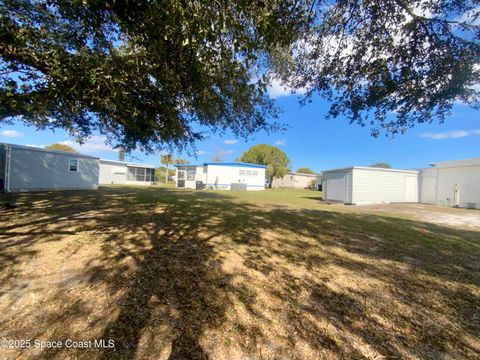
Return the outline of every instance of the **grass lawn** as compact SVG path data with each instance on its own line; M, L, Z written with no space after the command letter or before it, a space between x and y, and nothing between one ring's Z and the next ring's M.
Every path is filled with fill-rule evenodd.
M107 187L97 191L56 192L18 195L19 208L0 212L0 338L12 339L67 340L115 339L114 349L37 348L0 350L0 358L74 358L97 359L109 358L162 359L274 359L415 358L480 358L480 230L456 228L419 221L406 215L319 203L318 191L209 192L180 191L159 187Z

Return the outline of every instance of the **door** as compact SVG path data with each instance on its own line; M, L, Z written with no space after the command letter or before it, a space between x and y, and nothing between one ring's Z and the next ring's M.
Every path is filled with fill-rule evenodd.
M437 182L437 178L433 176L426 176L422 175L420 179L421 183L421 190L420 195L421 193L421 197L420 202L425 203L435 204L436 200Z
M405 202L418 202L418 182L417 177L413 177L409 176L410 177L405 177Z
M323 184L326 184L326 195L325 199L327 200L346 201L346 188L347 184L346 179L346 172L340 172L338 173L333 173L328 175Z
M178 170L177 173L177 187L180 188L185 188L185 171L183 170Z

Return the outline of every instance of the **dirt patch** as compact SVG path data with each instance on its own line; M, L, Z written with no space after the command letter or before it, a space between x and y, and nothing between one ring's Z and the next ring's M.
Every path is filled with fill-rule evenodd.
M383 205L367 205L355 206L356 209L370 211L374 213L379 212L402 216L428 222L434 224L445 225L458 228L471 229L480 229L480 210L475 210L461 209L435 206L422 204L387 204Z

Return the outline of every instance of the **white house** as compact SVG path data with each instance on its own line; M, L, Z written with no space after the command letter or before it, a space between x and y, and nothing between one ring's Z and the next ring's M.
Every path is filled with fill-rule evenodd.
M77 189L98 189L99 183L99 163L97 157L90 156L77 153L25 146L12 144L0 143L0 191L11 192L24 192L33 191Z
M155 167L151 165L126 162L101 159L99 161L99 183L104 185L109 184L122 184L145 185L150 185L155 183Z
M322 175L322 183L323 199L328 200L339 201L348 204L368 204L398 202L418 202L418 171L353 166L353 167L324 171Z
M471 159L437 162L431 164L431 168L420 169L419 183L420 187L420 201L424 203L480 209L480 157Z
M321 181L321 175L315 174L308 174L302 173L290 172L280 178L274 178L272 182L272 188L283 188L304 189L312 187L316 189L318 185Z
M200 189L204 188L222 190L261 190L265 189L265 172L266 166L246 163L228 163L210 162L212 163L194 164L181 164L175 165L176 169L176 188Z

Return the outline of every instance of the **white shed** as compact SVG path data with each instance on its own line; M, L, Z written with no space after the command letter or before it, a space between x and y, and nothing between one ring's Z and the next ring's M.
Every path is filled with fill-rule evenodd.
M99 169L98 157L89 156L77 153L40 148L4 143L0 143L0 191L11 192L46 191L52 190L85 189L98 189Z
M203 188L219 190L244 189L245 190L261 190L265 189L265 172L266 166L255 164L234 162L236 163L230 163L210 162L212 163L194 164L181 164L175 165L176 169L176 188L202 189Z
M420 173L419 182L421 191L420 199L422 203L429 203L439 205L464 207L480 209L480 158L475 158L471 159L459 160L438 162L432 163L432 168L420 169Z
M369 204L399 202L418 202L418 171L353 166L353 167L323 171L322 184L323 196L325 200L339 201L348 204Z

